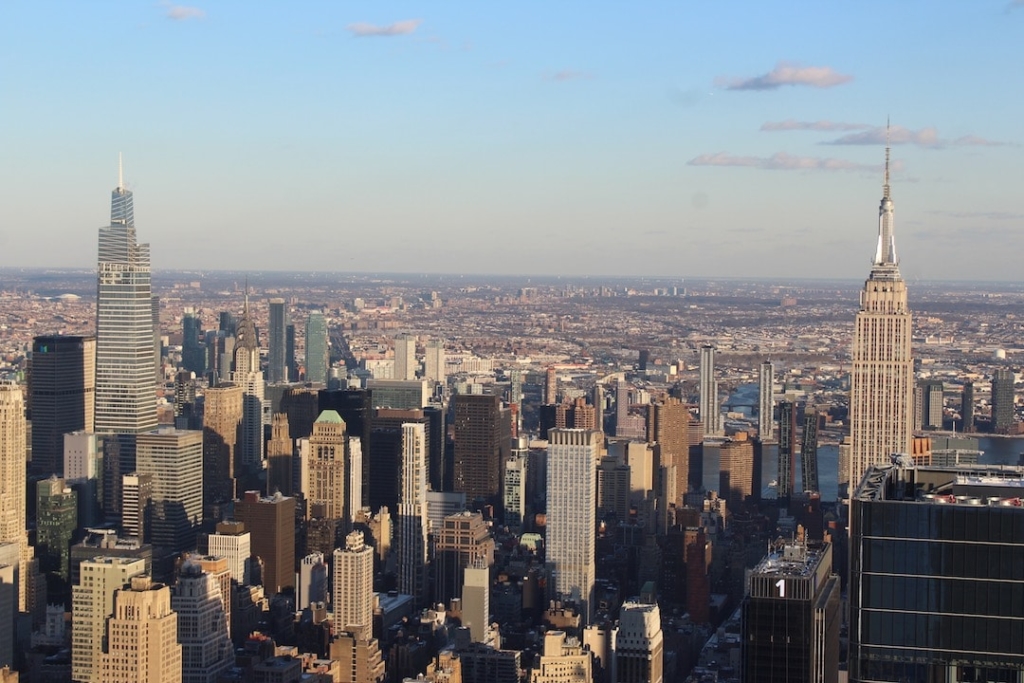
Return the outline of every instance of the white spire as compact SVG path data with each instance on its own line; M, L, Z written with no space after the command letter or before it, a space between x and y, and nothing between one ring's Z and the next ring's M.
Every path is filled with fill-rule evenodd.
M122 154L123 153L119 152L118 176L118 190L124 190L123 171L123 163Z
M890 127L887 120L886 135L885 164L883 194L879 210L879 231L875 257L873 262L874 266L894 266L898 264L894 239L894 208L890 193Z

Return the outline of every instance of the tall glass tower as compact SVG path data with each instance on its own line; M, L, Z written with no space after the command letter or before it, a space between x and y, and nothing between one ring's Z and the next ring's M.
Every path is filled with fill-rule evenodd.
M899 271L894 239L894 206L890 195L889 174L889 150L887 146L883 195L879 210L878 241L871 271L860 297L860 310L856 316L852 351L850 421L851 446L849 480L852 491L870 466L889 464L893 453L909 453L911 448L913 411L913 361L911 357L911 321L906 284Z
M321 384L327 384L329 360L328 330L325 317L321 311L311 311L307 320L306 331L306 381Z
M154 370L154 336L149 245L137 243L132 193L125 188L119 163L119 183L112 193L110 226L99 229L96 349L95 427L99 432L138 433L156 429L157 421Z

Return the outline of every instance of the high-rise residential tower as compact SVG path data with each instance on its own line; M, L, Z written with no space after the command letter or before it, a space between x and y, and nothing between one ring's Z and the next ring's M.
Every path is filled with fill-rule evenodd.
M883 195L879 210L878 241L871 271L860 297L860 310L856 316L852 351L850 412L850 486L855 487L869 466L889 463L892 454L911 452L913 408L913 361L911 355L912 320L908 305L906 284L900 274L894 239L894 206L890 195L889 172L889 150L887 146Z
M444 341L440 339L434 339L427 342L425 350L424 367L424 378L430 381L439 383L443 385L446 381L446 355Z
M715 358L716 348L712 345L708 344L702 346L700 350L700 381L699 385L700 403L700 418L702 422L705 436L716 436L721 434L721 424L720 407L718 401L718 386L715 374Z
M991 420L993 433L1007 433L1013 425L1014 419L1014 374L1012 370L1002 368L994 370L991 383Z
M288 381L286 357L287 332L286 303L283 298L271 298L269 302L269 338L268 343L269 357L267 379L269 383L283 383Z
M44 476L63 472L63 434L81 430L94 431L95 369L96 342L94 337L52 335L34 337L32 346L30 388L32 415L32 459L28 468L32 474Z
M426 601L428 523L426 499L427 486L426 441L425 426L420 423L402 424L402 442L396 541L398 560L398 587L400 592L411 595L420 605Z
M305 377L307 382L326 385L329 362L329 351L327 321L321 311L311 311L308 317L306 326L305 351L306 355L305 364Z
M151 430L157 426L153 311L149 244L137 243L132 193L125 188L122 172L117 188L113 191L110 226L99 229L97 319L96 328L96 356L95 427L96 431L135 434Z
M369 632L372 627L373 611L373 577L374 555L373 548L365 544L363 531L354 531L347 535L344 548L338 548L334 551L332 560L334 624L337 630L357 631L362 630Z
M546 559L552 576L550 580L551 598L576 602L584 626L590 623L594 610L597 469L600 457L601 432L576 429L551 429L548 436L547 479L547 520Z
M773 420L774 406L774 364L769 360L765 360L760 367L759 377L758 432L761 441L770 441L774 439L774 424Z
M82 683L91 683L103 681L102 659L107 638L107 620L112 616L115 592L130 582L131 578L142 575L146 570L146 560L124 557L98 556L91 560L83 561L80 566L80 581L72 588L72 678ZM168 643L169 647L178 647L177 643Z

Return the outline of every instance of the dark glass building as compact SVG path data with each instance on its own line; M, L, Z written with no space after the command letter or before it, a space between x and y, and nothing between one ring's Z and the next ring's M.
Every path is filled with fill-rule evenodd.
M1013 371L1006 369L998 369L994 371L991 383L991 415L992 431L996 433L1010 433L1014 424L1014 401L1015 395Z
M63 435L75 431L92 431L94 426L95 370L96 341L94 337L70 336L41 336L33 338L30 377L29 402L31 409L32 433L32 458L27 469L31 475L43 477L64 472L63 451Z
M1024 670L1024 506L1024 468L1004 466L912 467L897 465L870 468L853 495L850 508L851 540L849 681L1019 681Z
M504 464L511 452L511 415L509 410L502 408L499 396L459 394L452 398L454 455L454 490L465 493L468 501L480 500L500 505L500 490Z
M831 544L806 545L793 542L774 550L753 569L742 607L742 682L747 683L833 683L838 681L840 646L840 580L833 572Z

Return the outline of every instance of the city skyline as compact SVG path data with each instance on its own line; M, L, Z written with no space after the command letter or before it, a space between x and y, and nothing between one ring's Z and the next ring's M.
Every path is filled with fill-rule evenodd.
M575 9L530 4L509 10L414 4L274 7L235 4L98 6L56 5L56 13L13 5L2 42L12 105L2 114L10 162L0 173L16 201L0 208L0 221L22 228L4 237L9 264L85 267L101 208L96 198L113 183L113 155L124 151L126 184L144 195L139 225L153 245L155 268L221 268L216 255L231 252L260 269L395 272L656 273L668 276L857 276L872 255L862 247L871 225L865 199L877 196L886 115L893 120L894 179L901 186L902 248L916 258L901 265L907 279L1015 279L1011 250L1000 249L1024 214L1009 179L1019 176L1018 95L1002 85L1013 80L1012 33L1024 18L1020 3L990 2L969 5L871 4L847 8L647 5L624 13L606 3ZM110 92L132 82L134 111L99 117ZM389 249L360 252L339 249L347 236L387 236ZM522 244L544 243L547 249L492 251L513 232ZM33 245L40 231L55 237L45 255ZM102 27L120 40L82 43ZM891 32L883 51L862 36ZM558 255L568 248L589 257L566 261ZM594 261L614 253L615 268ZM242 235L255 246L238 255Z

